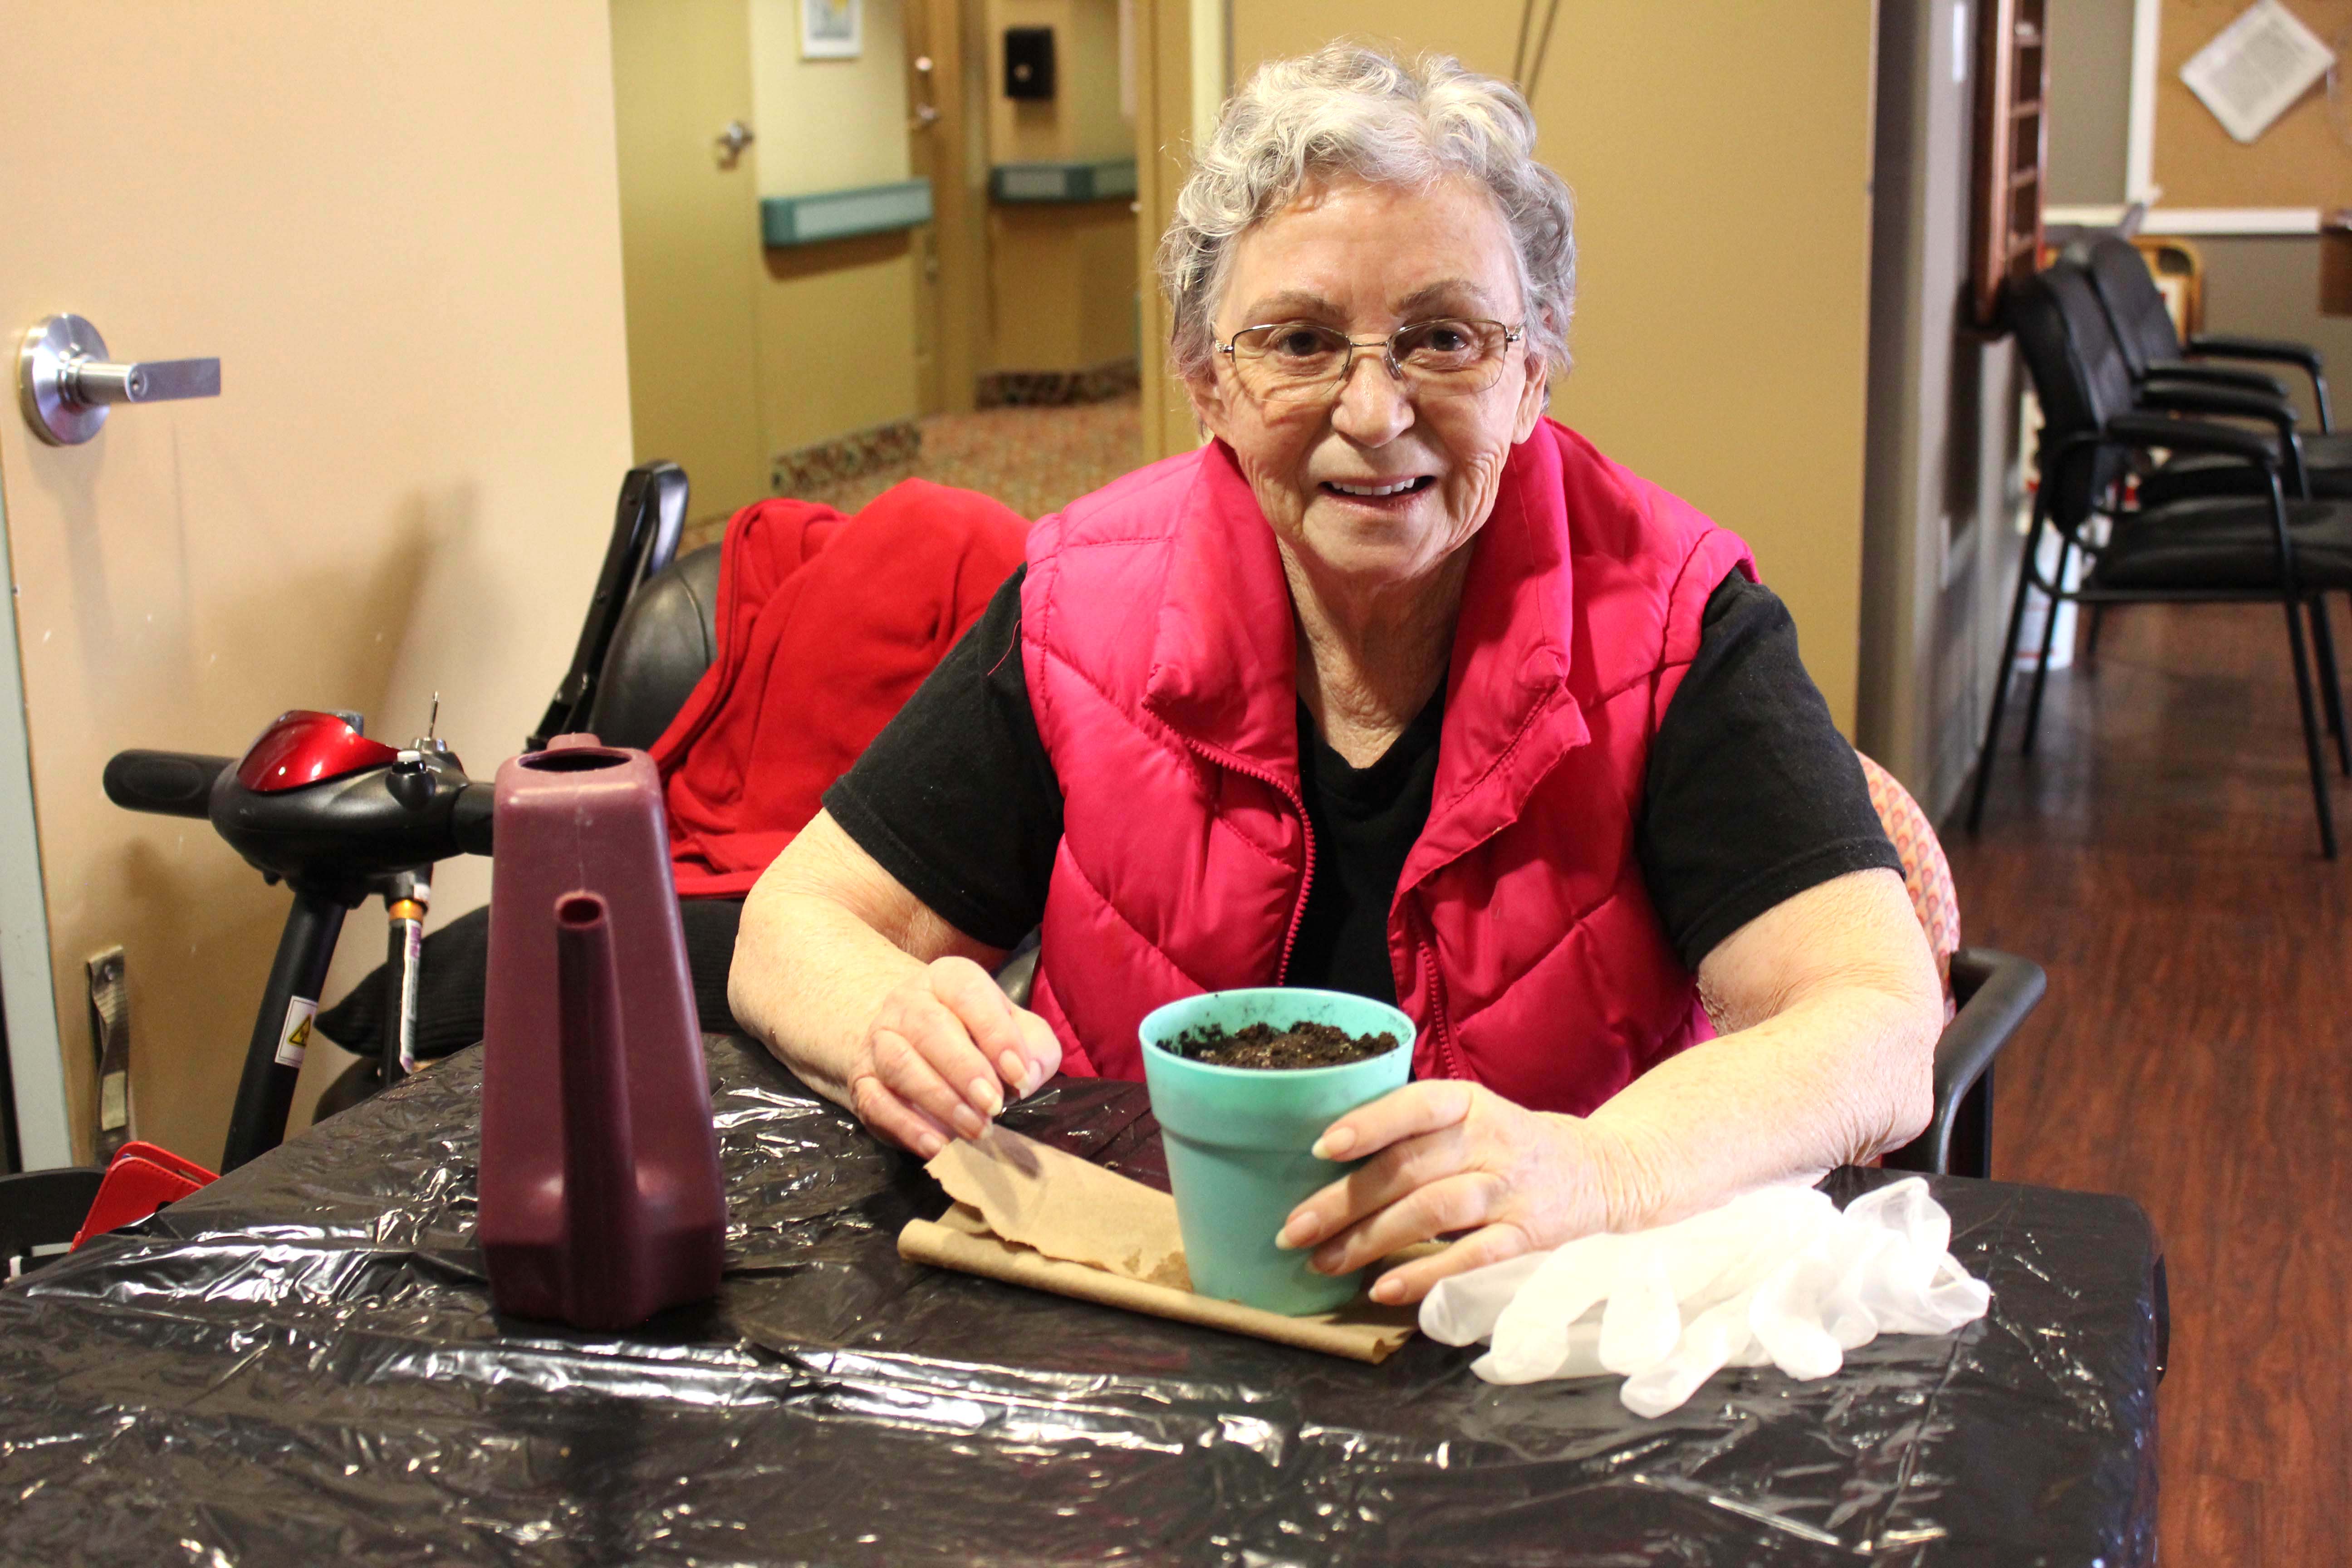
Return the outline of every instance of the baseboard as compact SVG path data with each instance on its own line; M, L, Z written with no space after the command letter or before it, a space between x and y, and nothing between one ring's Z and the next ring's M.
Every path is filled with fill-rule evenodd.
M974 397L979 408L1022 406L1061 406L1108 401L1139 388L1139 365L1137 358L1128 357L1081 369L1058 371L996 371L979 376Z
M863 477L892 467L911 464L919 459L921 446L919 427L912 420L899 420L861 430L776 455L772 460L771 490L779 496L799 496L819 487Z

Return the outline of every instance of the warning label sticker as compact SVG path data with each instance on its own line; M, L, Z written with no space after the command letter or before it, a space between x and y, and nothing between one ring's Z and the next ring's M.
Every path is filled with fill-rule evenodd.
M279 1065L299 1068L303 1061L319 1005L317 999L297 996L290 999L274 1060Z

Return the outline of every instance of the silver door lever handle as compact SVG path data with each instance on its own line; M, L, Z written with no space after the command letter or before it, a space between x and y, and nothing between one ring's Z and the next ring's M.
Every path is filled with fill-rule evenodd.
M22 407L36 433L54 446L88 442L102 426L110 405L218 396L221 390L220 362L216 358L120 363L107 361L104 340L89 321L76 315L61 314L47 318L27 331L20 348L17 380Z

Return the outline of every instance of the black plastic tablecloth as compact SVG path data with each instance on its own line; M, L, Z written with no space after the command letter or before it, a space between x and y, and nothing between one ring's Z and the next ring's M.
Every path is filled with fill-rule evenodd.
M1463 1564L2141 1563L2155 1555L2156 1245L2144 1214L2125 1198L1938 1179L1961 1260L1993 1287L1991 1315L1949 1339L1881 1338L1829 1381L1800 1385L1772 1369L1721 1373L1668 1417L1642 1421L1618 1405L1613 1380L1493 1388L1467 1372L1474 1352L1418 1340L1381 1367L1343 1362L903 1263L895 1232L945 1200L914 1162L881 1148L745 1041L708 1042L730 1205L730 1268L719 1298L612 1337L496 1317L473 1244L478 1049L340 1116L166 1211L0 1290L0 1559L49 1563L1422 1563ZM1159 1150L1139 1085L1062 1082L1007 1114L1018 1128L1151 1180ZM1840 1201L1885 1176L1853 1170L1831 1178Z

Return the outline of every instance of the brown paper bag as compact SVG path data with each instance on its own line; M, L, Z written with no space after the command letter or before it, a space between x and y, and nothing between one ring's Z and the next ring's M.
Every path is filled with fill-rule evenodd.
M1108 1305L1376 1363L1402 1345L1415 1331L1417 1314L1412 1307L1377 1305L1361 1297L1336 1312L1294 1317L1197 1295L1191 1290L1173 1200L1167 1194L1001 1128L991 1127L977 1142L955 1141L927 1166L958 1203L940 1222L913 1221L899 1235L899 1252L911 1259Z

